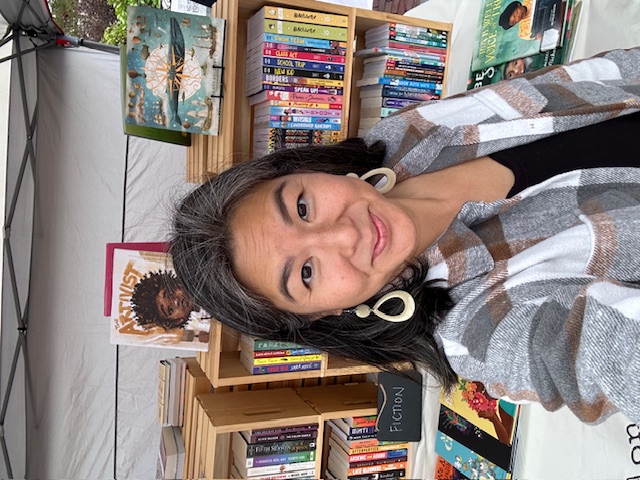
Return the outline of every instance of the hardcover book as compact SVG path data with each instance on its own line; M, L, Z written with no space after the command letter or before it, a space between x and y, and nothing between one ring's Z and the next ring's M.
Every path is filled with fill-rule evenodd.
M217 135L220 111L225 20L140 6L129 6L127 12L126 89L128 111L124 121L129 124L185 132Z
M523 0L519 1L505 0L482 0L473 57L472 70L475 71L507 62L512 60L537 54L542 51L550 50L561 44L561 39L564 16L564 0Z
M170 255L166 251L166 244L159 243L132 249L129 244L107 244L107 267L106 278L111 280L111 312L112 324L110 330L110 343L153 347L173 348L202 351L208 351L210 315L193 302L182 286L173 269Z

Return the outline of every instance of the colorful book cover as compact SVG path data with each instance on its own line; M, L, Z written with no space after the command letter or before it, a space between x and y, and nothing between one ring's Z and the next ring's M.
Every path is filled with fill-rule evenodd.
M500 399L495 399L486 392L484 385L480 382L463 380L461 378L455 388L450 393L441 395L441 403L446 407L489 434L504 444L511 446L519 413L519 405Z
M189 133L185 132L168 130L161 128L156 128L149 126L130 123L125 120L129 115L134 114L137 107L136 97L137 95L135 91L131 91L127 94L127 77L126 54L126 46L121 46L120 58L121 68L121 91L123 122L123 129L125 134L128 135L180 145L191 146L191 137Z
M318 25L269 19L265 19L263 23L265 33L281 35L290 35L302 37L315 38L347 42L347 29L345 28Z
M194 303L186 293L173 269L170 255L162 251L130 248L109 244L107 248L107 257L113 259L107 269L107 277L111 275L112 286L110 343L152 347L173 348L190 350L207 351L210 326L210 315Z
M472 70L477 71L492 66L498 65L516 59L530 56L540 52L553 49L560 44L564 17L562 0L523 0L519 1L505 0L482 0L479 18L472 65Z
M435 480L463 480L467 478L458 470L451 464L442 458L443 457L438 456L436 462L436 467L434 476Z
M482 478L503 479L510 479L511 475L506 471L487 459L479 455L467 447L442 432L437 432L435 446L435 453L451 464L467 478L474 480Z
M126 79L126 91L130 102L136 107L130 109L124 121L134 125L142 125L183 132L217 135L220 111L225 20L157 9L143 6L130 6L127 10Z
M472 71L468 82L467 89L469 90L482 87L502 80L514 78L520 75L543 68L550 65L562 64L564 61L564 47L557 47L553 49L545 52L541 52L531 56L522 58L518 58L498 65L487 67L478 71Z

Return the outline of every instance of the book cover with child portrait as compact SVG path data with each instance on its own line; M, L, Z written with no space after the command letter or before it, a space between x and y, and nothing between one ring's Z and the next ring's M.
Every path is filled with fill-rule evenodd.
M173 348L207 352L210 327L210 315L194 303L175 274L170 256L165 243L130 244L124 243L107 243L107 261L105 291L105 315L111 317L110 337L111 343L150 347Z

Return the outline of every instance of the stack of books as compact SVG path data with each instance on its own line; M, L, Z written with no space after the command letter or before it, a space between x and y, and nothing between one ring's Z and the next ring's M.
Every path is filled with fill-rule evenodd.
M361 108L360 117L359 136L364 136L372 126L381 119L402 108L421 101L439 99L442 93L448 42L448 32L432 28L413 26L389 22L365 32L365 49L357 51L354 55L364 58L363 78L355 84L360 88Z
M256 429L234 432L232 436L232 445L233 463L231 469L231 478L253 478L257 480L301 478L316 478L316 442L318 431L318 424L309 424L268 429Z
M161 425L175 426L182 426L184 414L184 405L187 363L184 359L176 357L176 358L161 360L159 366L158 403L157 417L158 421Z
M511 10L511 0L490 1L482 0L481 5L470 75L466 89L478 88L540 69L547 66L571 62L573 44L582 6L582 0L539 0L530 4L526 14L519 22L507 28L507 23L500 24L499 19Z
M347 25L347 16L270 6L265 6L248 21L246 93L253 108L253 155L258 156L284 148L294 148L302 145L335 143L340 140L346 55Z
M243 334L240 343L241 352L240 357L241 362L249 372L254 375L289 372L319 370L321 366L322 354L321 350L301 346L295 343L256 339Z
M368 416L337 419L330 420L328 424L331 428L327 466L326 478L355 480L384 479L399 479L407 477L409 443L381 442L377 440L375 430L376 416Z
M440 412L435 447L435 451L438 456L435 475L436 479L465 478L485 478L510 479L515 453L514 441L519 413L519 405L489 397L482 383L460 380L454 391L441 398Z
M156 477L158 479L166 479L173 480L182 479L184 470L185 460L185 446L180 428L173 426L166 426L162 428Z

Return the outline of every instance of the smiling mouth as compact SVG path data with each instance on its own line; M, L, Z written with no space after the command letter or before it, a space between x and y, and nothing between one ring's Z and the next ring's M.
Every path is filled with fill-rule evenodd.
M372 214L370 214L376 233L376 238L373 250L372 259L372 263L376 258L384 249L387 243L387 231L386 227L379 218Z

